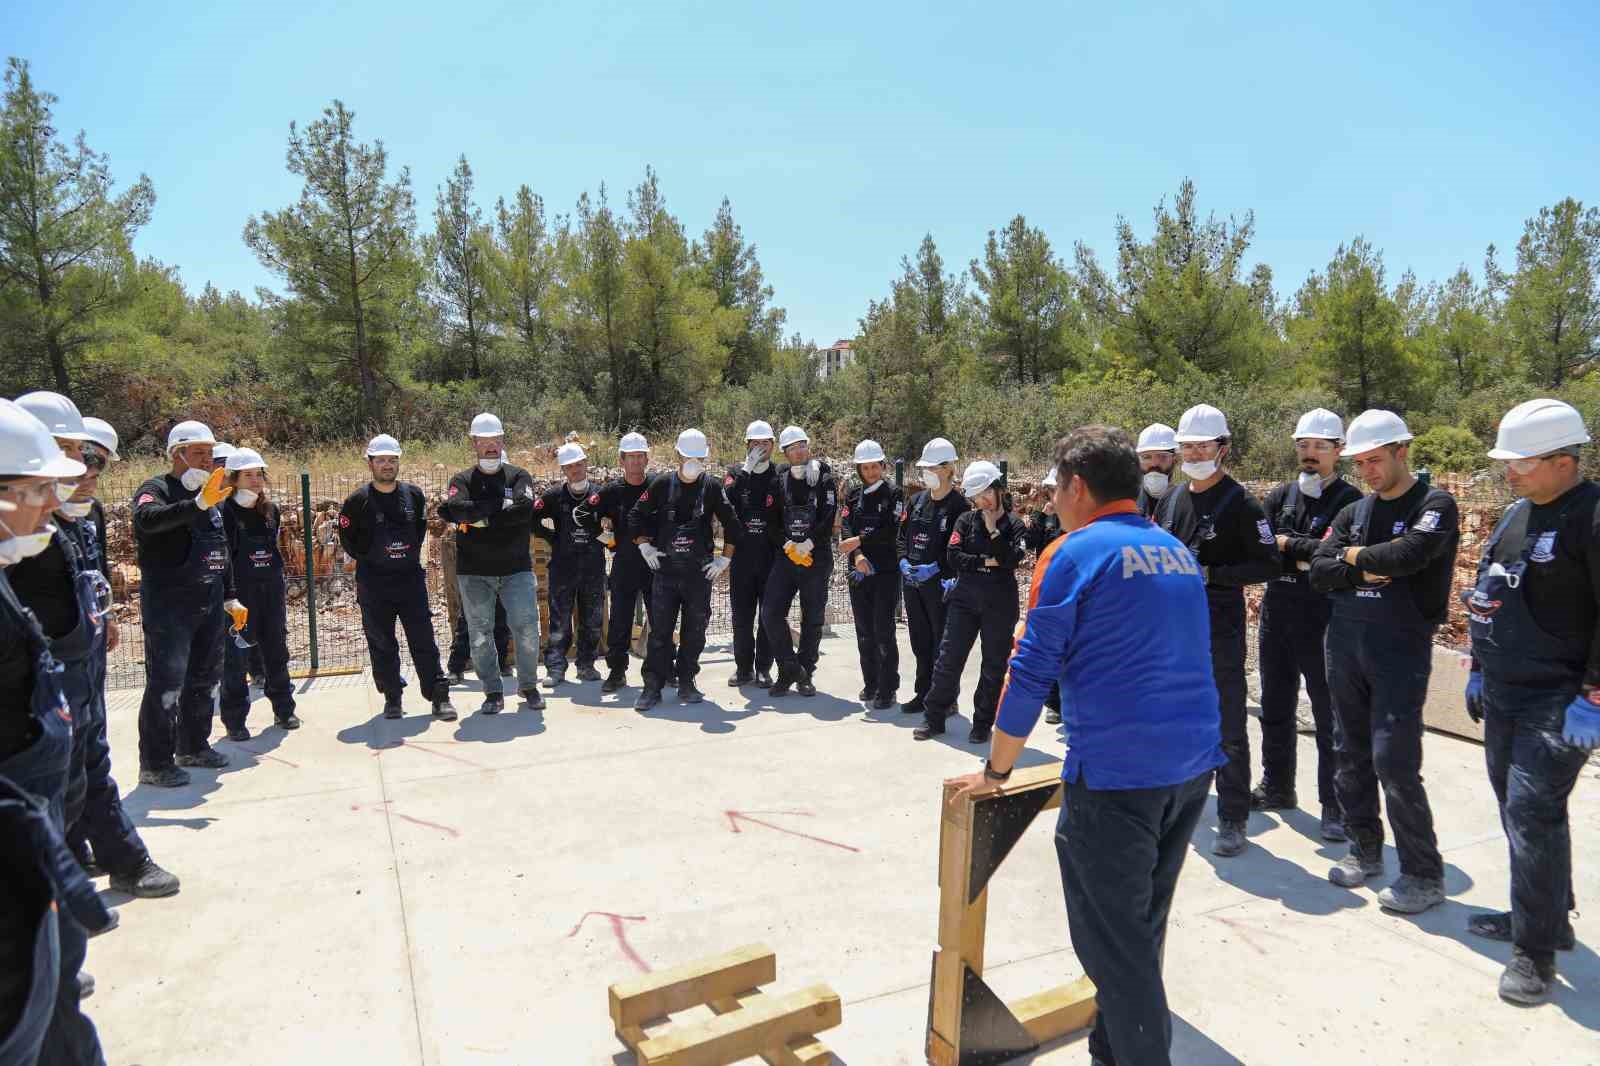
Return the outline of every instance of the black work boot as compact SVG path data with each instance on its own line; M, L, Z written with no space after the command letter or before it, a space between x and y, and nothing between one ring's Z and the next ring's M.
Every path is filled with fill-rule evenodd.
M278 726L287 731L297 730L301 727L302 723L295 713L291 711L287 715L275 716L275 721Z
M810 673L805 671L797 680L796 685L796 691L800 696L808 698L816 696L817 692Z
M992 727L985 725L975 723L969 732L968 742L972 744L981 744L989 742L992 732Z
M1219 821L1216 837L1211 848L1213 854L1222 857L1233 857L1244 851L1247 844L1244 821Z
M661 689L653 687L646 687L637 698L634 706L634 710L643 711L651 709L659 703L661 698Z
M543 683L548 689L555 690L565 682L565 673L563 669L562 671L548 671Z
M704 695L695 685L692 680L685 680L678 685L678 696L681 703L697 704L703 701Z
M96 986L95 978L87 972L80 970L77 976L80 1000L84 1000L93 996Z
M188 754L178 754L175 759L178 766L185 767L197 767L215 769L221 769L229 765L228 757L208 746L200 751Z
M936 725L926 722L913 730L913 738L918 741L924 741L945 733L945 726L942 721Z
M1047 708L1045 715L1045 723L1051 725L1059 725L1062 721L1062 715L1060 709L1056 708Z
M757 687L770 690L774 682L770 669L766 670L757 670L754 680Z
M863 703L869 703L873 698L874 694L871 687L867 686L862 688L858 694L858 702Z
M521 695L527 706L532 710L542 711L547 707L544 699L536 688L530 688L521 690Z
M615 693L626 685L626 670L611 670L602 684L601 689L602 693Z
M458 720L458 714L448 696L444 695L432 702L432 713L435 718L441 721L454 721Z
M496 715L504 711L504 698L502 693L489 693L485 698L480 708L480 713L487 715Z
M400 694L396 693L386 694L382 713L385 718L396 719L403 717L403 711Z
M1321 814L1320 825L1320 834L1323 841L1336 842L1343 842L1348 840L1348 835L1344 827L1342 817L1338 812L1325 807Z
M1469 919L1467 927L1470 933L1488 939L1503 942L1512 942L1513 937L1511 912L1505 911L1476 915ZM1556 947L1558 951L1573 951L1576 945L1575 932L1569 920L1565 921L1562 930L1558 936Z
M1512 957L1499 979L1498 991L1501 998L1522 1005L1537 1005L1545 1000L1555 979L1554 961L1540 962L1516 948Z
M231 741L238 742L243 742L251 739L252 735L248 728L243 725L232 727L227 727L225 731L226 738Z
M774 683L768 692L772 698L780 698L788 694L796 679L793 673L786 667L780 666Z
M176 876L160 867L147 856L144 862L130 871L112 874L109 882L112 889L139 898L159 898L173 895L179 891L180 883Z
M139 783L165 788L174 788L186 786L190 783L190 774L174 766L161 769L141 769L139 773Z
M575 676L578 682L591 682L601 680L601 676L592 663L579 663L576 669Z
M879 695L872 703L871 707L875 710L885 710L893 708L896 703L896 698L894 693L885 693Z
M908 714L919 713L924 713L926 709L924 699L919 696L914 696L913 699L901 705L901 711Z
M728 681L729 687L741 687L750 683L754 680L754 676L752 672L748 670L737 670Z
M1281 789L1264 782L1252 790L1250 798L1250 809L1264 811L1292 809L1298 808L1297 797L1293 789Z

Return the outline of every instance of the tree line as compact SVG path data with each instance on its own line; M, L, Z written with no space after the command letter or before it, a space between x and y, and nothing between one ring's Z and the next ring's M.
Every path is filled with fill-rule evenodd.
M1381 250L1356 234L1290 293L1280 292L1269 265L1251 260L1255 218L1203 212L1189 180L1155 207L1148 230L1119 217L1115 255L1106 259L1081 242L1060 250L1021 214L994 230L966 267L948 264L930 234L859 316L853 364L823 381L810 340L784 335L785 315L727 198L698 237L673 212L651 167L616 203L604 184L558 214L526 183L487 207L463 154L420 217L408 167L392 165L381 139L364 140L343 101L287 131L285 166L303 185L296 202L263 208L242 221L242 240L278 283L251 295L187 290L175 269L133 251L157 201L147 176L118 189L105 156L54 128L55 97L35 86L27 62L12 58L5 73L0 154L0 368L15 388L52 387L107 415L137 444L177 417L206 417L224 434L279 446L361 437L379 427L410 437L455 436L473 411L494 406L519 430L546 437L572 428L672 430L698 420L731 457L750 417L799 422L836 447L874 435L894 454L911 455L929 435L946 434L966 452L1034 460L1064 427L1100 419L1135 428L1206 400L1230 414L1241 468L1265 472L1290 462L1285 430L1301 410L1321 404L1350 415L1373 405L1396 408L1413 423L1423 460L1447 469L1472 468L1502 411L1535 393L1561 395L1593 413L1600 342L1600 210L1571 198L1537 209L1509 257L1489 245L1476 272L1465 264L1441 282L1390 273Z

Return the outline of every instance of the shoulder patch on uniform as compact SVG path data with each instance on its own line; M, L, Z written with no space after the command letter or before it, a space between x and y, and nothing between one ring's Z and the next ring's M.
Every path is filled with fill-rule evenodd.
M841 518L846 518L849 516L850 512L848 505L841 509Z
M1327 540L1332 535L1333 531L1331 526L1323 532L1320 540Z
M338 523L340 527L345 528L349 527L350 523L349 515L341 514L338 519Z
M1438 510L1428 510L1420 517L1415 526L1418 531L1427 532L1434 532L1438 527L1441 515ZM1397 528L1397 533L1401 530Z
M534 501L534 508L537 510L542 510L545 504L543 497L536 497Z
M447 493L448 497L455 497L459 491L459 487L452 484L449 488Z
M774 502L774 498L771 494L767 494L765 506L769 507L773 506Z
M1540 534L1529 557L1530 561L1543 563L1551 561L1554 557L1554 548L1558 531L1553 529Z
M725 475L724 483L725 487L731 487L735 482L735 478L732 473Z
M598 493L590 495L589 502L592 505L598 505L600 501L600 497Z
M1403 521L1395 521L1392 531L1393 535L1399 535L1404 533L1406 529L1405 522ZM1437 518L1435 516L1435 523L1437 522Z
M647 489L646 491L642 492L639 498L642 501L649 501L650 497L650 493Z
M961 542L961 536L958 532L954 532L950 537L948 542L950 546L958 546Z
M1256 522L1261 544L1275 544L1275 538L1270 525L1266 519L1261 519Z
M144 493L136 500L136 506L138 506L155 501L155 495L148 493Z

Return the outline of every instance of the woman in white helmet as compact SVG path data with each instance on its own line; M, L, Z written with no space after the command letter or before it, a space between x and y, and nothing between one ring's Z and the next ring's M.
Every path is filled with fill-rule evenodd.
M272 496L267 464L253 448L235 448L226 460L227 482L235 491L221 506L238 597L248 610L248 625L232 632L224 645L225 660L220 712L229 740L244 741L252 736L246 724L250 700L245 668L253 661L259 664L251 671L263 680L263 693L271 704L276 724L287 731L299 728L293 686L290 679L284 561L280 551L281 514Z
M751 685L770 690L773 683L771 672L774 659L770 641L760 621L760 607L782 538L777 537L781 516L778 504L779 470L771 460L776 441L772 427L764 420L751 421L745 432L746 457L727 472L723 486L745 530L729 574L729 594L732 619L735 671L729 682L730 688Z
M1041 510L1028 518L1024 535L1024 544L1036 557L1041 556L1048 545L1062 535L1061 522L1054 510L1054 496L1058 477L1057 470L1053 465L1039 484L1043 499ZM1045 703L1045 720L1047 724L1058 725L1062 722L1059 684L1053 684Z
M912 698L900 708L906 713L924 713L927 695L945 626L946 604L941 581L955 576L946 558L948 544L959 516L971 508L965 496L954 489L956 450L949 440L935 438L927 442L916 465L922 489L909 498L904 509L897 542L898 565L904 584L904 602L909 641L916 663Z
M1019 614L1018 593L1015 571L1025 556L1024 525L1011 511L1000 470L991 462L977 461L968 465L962 477L962 491L973 507L958 518L948 544L947 559L956 576L944 584L950 601L944 631L926 700L925 723L913 732L914 739L925 740L945 732L945 720L956 711L961 676L974 643L981 640L980 676L973 698L973 723L968 742L984 743L989 740Z
M899 657L896 619L900 582L896 545L899 526L904 509L902 491L886 479L886 456L877 441L864 440L855 448L854 461L860 483L847 493L841 512L841 551L846 553L849 566L849 591L863 682L858 699L879 711L895 705L899 679Z

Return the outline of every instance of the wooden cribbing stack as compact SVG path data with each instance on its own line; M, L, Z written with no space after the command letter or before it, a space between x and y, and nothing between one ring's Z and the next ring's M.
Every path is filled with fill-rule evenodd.
M997 791L951 804L958 786L946 784L943 794L939 864L940 906L937 947L934 953L925 1051L927 1062L936 1066L983 1066L1005 1062L1092 1022L1096 1011L1094 986L1088 977L1006 1004L982 980L989 880L1035 817L1043 811L1061 806L1060 762L1015 771Z
M639 1066L726 1066L758 1054L770 1066L825 1066L833 1061L832 1053L815 1039L815 1034L842 1024L842 1001L826 983L783 995L767 995L759 988L776 980L776 954L764 946L757 944L609 987L610 1013L617 1035L635 1053ZM704 1004L719 1016L703 1022L675 1025L655 1035L646 1035L643 1025Z

